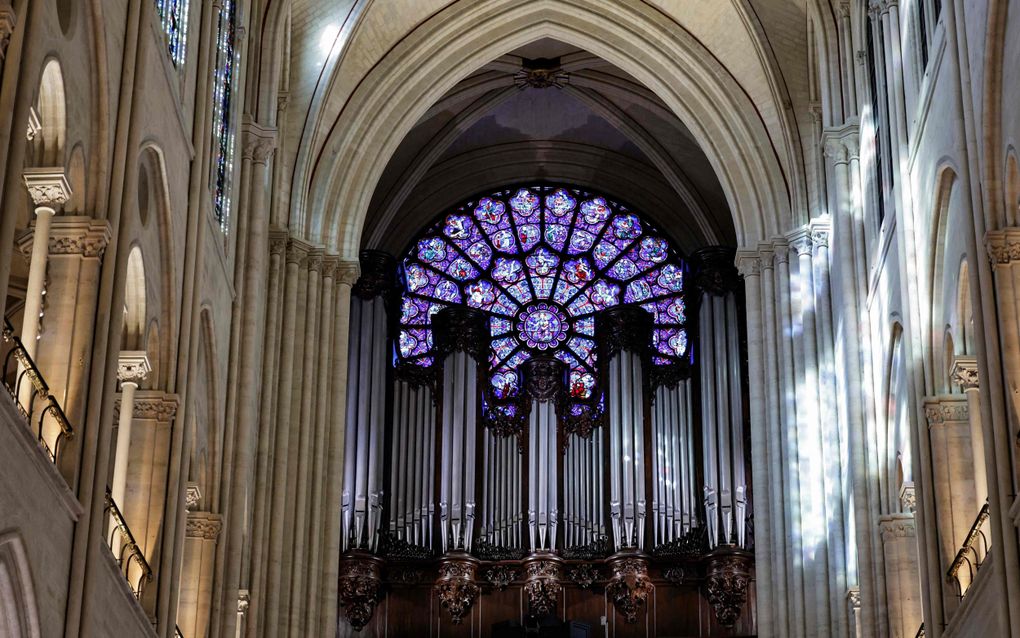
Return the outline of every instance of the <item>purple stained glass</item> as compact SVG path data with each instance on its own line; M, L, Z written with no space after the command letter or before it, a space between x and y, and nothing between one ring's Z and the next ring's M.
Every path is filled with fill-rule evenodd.
M589 250L594 242L595 236L585 230L575 229L571 234L568 249L569 254L577 254L585 252Z
M573 210L576 204L576 199L571 196L565 189L560 188L550 195L546 197L546 207L553 216L558 217L563 217Z
M552 252L544 247L540 247L531 255L525 260L532 274L543 277L551 274L559 262L559 258Z
M640 222L636 216L632 215L617 215L613 220L612 224L614 233L617 238L623 240L632 240L640 236L642 231Z
M521 280L523 276L523 267L520 262L514 259L500 258L495 259L495 265L492 272L494 280L503 283L512 283Z
M596 312L622 303L640 304L654 316L655 365L668 365L689 354L683 293L683 264L670 257L676 254L669 242L636 215L605 199L565 187L540 186L500 192L444 214L414 245L404 262L404 294L400 302L397 356L407 362L425 366L433 365L431 322L433 314L449 304L464 304L489 312L492 399L501 402L518 393L520 382L519 366L537 352L548 352L569 366L571 397L581 403L571 403L571 408L590 409L596 393L594 338ZM506 404L495 404L488 409L504 409Z
M566 241L568 233L568 227L561 225L547 225L545 231L545 240L554 250L558 251L562 250Z
M525 216L529 216L534 213L538 206L539 202L538 196L526 189L520 189L510 201L511 206L515 212Z
M478 205L474 211L475 218L480 221L491 224L498 224L504 219L505 205L500 201L487 197L480 200Z
M535 224L526 224L528 225L523 225L518 228L518 239L519 239L522 251L528 251L532 249L538 241L540 236L539 226Z
M523 311L518 319L517 327L525 342L529 347L545 350L557 347L565 339L569 325L566 315L558 307L544 303L539 303L528 307Z
M496 292L495 288L491 282L484 280L480 280L465 286L465 293L466 303L470 306L483 309L489 309L496 300Z
M427 263L434 264L442 261L446 258L447 252L447 247L445 242L441 238L435 237L421 240L418 244L418 258Z

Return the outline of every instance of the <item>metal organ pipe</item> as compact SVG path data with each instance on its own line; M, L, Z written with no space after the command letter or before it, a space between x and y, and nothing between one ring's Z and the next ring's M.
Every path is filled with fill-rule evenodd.
M534 356L524 364L525 393L530 403L529 425L528 510L530 551L549 551L557 549L560 513L558 473L557 469L559 460L557 400L566 387L566 366L560 361L551 357Z
M391 464L389 529L394 538L419 547L430 548L431 518L429 511L430 487L433 480L430 461L434 454L434 438L432 432L435 414L431 389L427 384L400 379L401 372L397 371L398 378L394 384L393 419L393 439L391 443Z
M744 428L738 306L736 292L740 282L733 264L733 250L713 247L700 250L694 255L701 263L698 279L701 290L699 317L702 431L704 471L704 506L710 547L733 545L740 548L746 547L747 491L745 465Z
M636 307L620 306L601 312L596 319L596 337L599 343L599 356L608 371L607 411L609 415L608 424L612 534L614 547L618 550L629 548L644 549L647 501L650 486L646 486L646 443L645 436L646 408L644 374L644 362L651 339L652 317L644 310Z
M387 323L385 307L382 295L367 299L356 297L352 300L349 358L348 396L352 398L347 404L347 425L341 514L343 550L361 549L376 550L383 493L382 468L382 424L384 419L386 394L385 389Z

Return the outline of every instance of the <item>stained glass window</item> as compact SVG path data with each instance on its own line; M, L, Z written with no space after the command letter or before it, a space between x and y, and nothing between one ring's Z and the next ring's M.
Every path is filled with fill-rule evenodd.
M235 77L237 66L237 53L235 49L236 33L236 0L223 0L217 28L217 55L214 73L213 136L213 160L212 170L214 214L222 230L226 231L230 213L230 184L233 165L234 143L233 101Z
M450 304L464 304L490 313L490 396L497 402L515 397L523 382L518 367L535 354L553 355L570 368L569 391L576 404L596 402L595 312L621 304L638 304L654 316L653 365L671 365L690 358L686 327L687 316L683 292L686 265L667 239L640 216L605 197L565 187L539 186L497 192L466 203L427 229L412 246L402 264L403 289L397 355L401 361L429 367L433 362L431 316Z
M163 30L167 38L167 45L171 59L175 67L181 67L185 60L185 54L187 34L187 27L189 0L157 0L157 8Z

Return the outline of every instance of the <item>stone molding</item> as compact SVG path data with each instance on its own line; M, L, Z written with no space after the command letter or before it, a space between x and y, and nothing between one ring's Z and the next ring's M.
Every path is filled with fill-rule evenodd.
M69 200L72 192L62 167L45 167L43 168L26 168L23 177L25 185L34 204L38 207L48 207L61 206Z
M210 512L196 511L198 512L188 512L185 533L187 538L197 538L207 540L216 540L222 528L222 517L218 514Z
M965 390L976 389L980 388L980 382L977 358L973 356L957 356L954 360L953 366L951 370L951 380Z
M110 225L104 220L100 220L85 216L56 216L51 222L48 250L48 255L78 255L85 258L102 258L111 238ZM31 256L34 231L28 230L17 239L18 248L27 261Z
M162 423L169 423L176 415L179 403L178 395L155 390L138 391L135 396L132 415L134 420L142 419L153 420ZM120 398L118 397L114 406L114 417L119 419L120 405Z
M887 543L900 538L912 538L916 536L916 525L913 513L901 513L882 516L879 519L879 529L883 542Z
M992 266L1009 264L1020 260L1020 227L1012 227L988 232L985 237L986 249Z
M947 423L954 423L967 422L969 418L969 411L966 397L958 395L944 395L946 396L930 397L924 400L924 409L926 418L929 428L937 427Z
M118 360L117 378L123 383L133 383L138 384L145 380L151 371L151 367L146 351L133 350L131 351L121 351Z

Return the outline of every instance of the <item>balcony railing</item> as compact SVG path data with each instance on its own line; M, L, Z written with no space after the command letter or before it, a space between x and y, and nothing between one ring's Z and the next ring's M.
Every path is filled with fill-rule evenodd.
M106 497L106 511L109 515L111 523L109 535L107 540L112 553L117 561L123 574L136 598L140 600L143 593L144 586L152 580L152 571L134 538L129 528L112 496L111 492L107 488Z
M51 393L47 384L19 338L15 336L13 327L5 317L2 332L2 339L6 350L2 374L3 384L12 397L18 409L26 420L36 437L40 446L55 464L59 459L64 443L74 437L74 431L63 410L56 399Z
M977 572L983 563L990 549L990 545L988 532L984 529L989 517L989 507L986 502L982 507L963 544L947 572L947 583L957 583L958 595L961 599L972 583Z
M917 631L915 635L915 638L925 638L926 634L925 630L925 626L923 622L922 622Z

